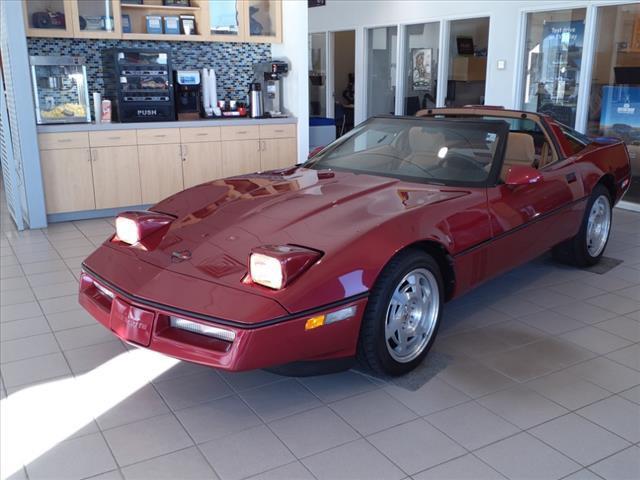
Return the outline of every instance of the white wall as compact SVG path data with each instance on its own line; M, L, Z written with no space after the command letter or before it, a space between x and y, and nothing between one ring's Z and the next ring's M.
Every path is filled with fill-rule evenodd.
M510 108L516 107L516 82L519 65L519 43L522 12L528 10L552 10L621 3L625 0L574 0L570 1L552 0L523 1L519 0L499 1L494 0L478 1L461 0L457 1L423 0L326 0L326 6L309 9L309 32L317 32L356 29L356 47L361 48L366 44L363 40L365 27L423 23L424 22L486 16L490 17L490 27L488 43L486 104L500 105ZM356 98L363 99L358 90L362 88L362 83L358 82L358 76L362 80L363 65L357 61L363 58L362 52L356 51ZM506 60L506 70L497 70L496 65L498 60Z
M306 161L309 150L309 128L308 124L309 110L308 61L308 40L307 1L285 0L282 2L283 16L283 42L279 44L272 44L272 58L277 59L285 59L289 61L290 69L283 82L284 94L284 106L287 111L298 118L297 132L298 136L298 163Z

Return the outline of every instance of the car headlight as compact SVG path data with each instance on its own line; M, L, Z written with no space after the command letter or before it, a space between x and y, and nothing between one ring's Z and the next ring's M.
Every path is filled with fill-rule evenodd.
M254 282L274 289L278 289L282 288L284 278L280 261L273 257L258 253L252 253L250 257L250 271L251 277Z
M152 237L157 233L161 236L167 231L171 223L175 218L169 215L150 211L127 211L118 215L115 222L116 228L116 236L115 240L131 245L137 245L144 242L145 238Z
M277 246L270 245L253 248L249 258L249 270L250 280L254 283L274 289L280 289L285 287L304 272L314 263L321 258L322 253L312 249L297 246L287 245L283 245Z

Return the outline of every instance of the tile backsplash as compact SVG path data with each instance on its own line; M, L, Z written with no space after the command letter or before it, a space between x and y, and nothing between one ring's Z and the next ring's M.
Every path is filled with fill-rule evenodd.
M205 67L214 68L216 72L218 98L244 100L253 75L253 64L271 59L271 44L264 44L221 42L178 42L72 39L28 38L28 47L29 55L49 56L47 55L77 56L84 57L87 69L89 95L96 91L104 93L102 55L105 50L113 48L138 48L167 50L171 52L173 69L196 69Z

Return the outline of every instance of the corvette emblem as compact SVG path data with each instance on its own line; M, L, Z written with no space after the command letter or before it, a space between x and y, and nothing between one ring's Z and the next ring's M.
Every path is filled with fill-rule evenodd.
M180 262L191 259L192 255L191 251L187 250L183 250L181 251L176 251L172 252L171 257L172 257L172 261Z

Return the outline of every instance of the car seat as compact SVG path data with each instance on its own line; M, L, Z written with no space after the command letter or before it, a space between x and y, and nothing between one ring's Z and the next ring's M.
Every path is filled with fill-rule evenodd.
M511 166L518 165L534 166L535 159L536 161L534 140L532 136L526 133L510 132L508 135L506 148L503 165L500 176L501 180L505 181L508 170Z

